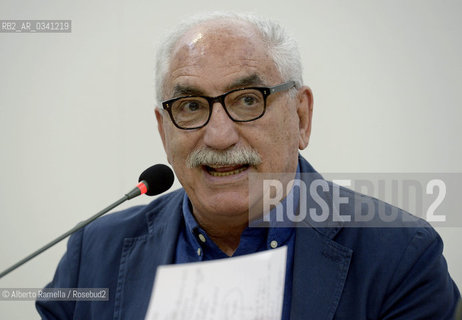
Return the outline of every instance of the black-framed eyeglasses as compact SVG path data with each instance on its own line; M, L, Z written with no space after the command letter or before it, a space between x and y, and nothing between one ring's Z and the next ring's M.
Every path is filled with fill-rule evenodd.
M265 114L267 97L271 94L293 88L296 84L293 80L273 87L252 87L233 90L216 97L198 96L185 96L172 99L162 102L163 109L167 110L172 121L177 128L187 130L197 129L205 126L209 122L212 112L214 103L219 102L223 107L229 118L236 122L246 122L253 121L260 118Z

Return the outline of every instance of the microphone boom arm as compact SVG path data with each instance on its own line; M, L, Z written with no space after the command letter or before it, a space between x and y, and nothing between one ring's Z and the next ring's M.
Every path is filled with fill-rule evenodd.
M6 275L51 247L55 245L72 234L83 228L101 216L118 206L124 202L144 193L145 193L143 187L146 188L146 183L143 179L138 185L125 195L121 198L100 211L86 220L79 223L74 227L55 239L50 242L29 255L16 263L10 267L0 273L0 279Z

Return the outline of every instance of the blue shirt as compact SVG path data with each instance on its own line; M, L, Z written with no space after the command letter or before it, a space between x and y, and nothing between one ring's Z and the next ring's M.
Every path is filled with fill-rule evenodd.
M241 236L239 245L232 257L254 253L282 246L287 246L287 258L282 320L290 320L290 309L292 294L293 263L295 236L295 231L293 227L288 227L286 223L280 224L271 219L269 226L263 227L247 227L243 232ZM189 199L185 192L182 209L184 221L179 234L176 249L175 264L219 259L228 257L211 239L204 230L200 227L191 211L191 205ZM299 196L299 188L293 188L290 193L293 195L293 202L298 208ZM282 208L285 214L287 205L287 197L279 204ZM299 169L297 168L296 178L300 178ZM274 208L270 213L270 217L274 217Z

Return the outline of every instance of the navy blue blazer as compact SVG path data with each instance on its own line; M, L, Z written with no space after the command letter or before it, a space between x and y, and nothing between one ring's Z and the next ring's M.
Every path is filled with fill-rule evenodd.
M317 224L307 223L296 230L293 277L291 319L323 320L328 319L436 319L440 320L451 319L460 295L456 286L448 274L446 262L442 255L443 246L441 238L426 222L419 220L411 227L381 228L351 228L338 223ZM138 206L100 218L72 236L68 242L67 251L58 265L54 278L47 287L68 288L109 288L109 301L38 301L36 307L43 319L128 319L132 320L143 319L147 310L157 266L173 263L177 237L182 221L182 205L184 190L180 189L158 198L146 206ZM300 157L300 172L311 172L312 168L307 161ZM341 194L353 200L355 193L342 187ZM351 202L342 206L341 212L352 211ZM408 214L400 211L400 216ZM371 198L375 203L380 200Z

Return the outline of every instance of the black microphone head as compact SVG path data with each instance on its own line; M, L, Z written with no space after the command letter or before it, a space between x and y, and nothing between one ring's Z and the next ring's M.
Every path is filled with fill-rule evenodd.
M144 181L146 182L148 190L145 195L153 196L164 192L168 190L172 185L174 181L174 175L172 170L168 166L161 164L156 164L143 171L139 178L139 182Z

